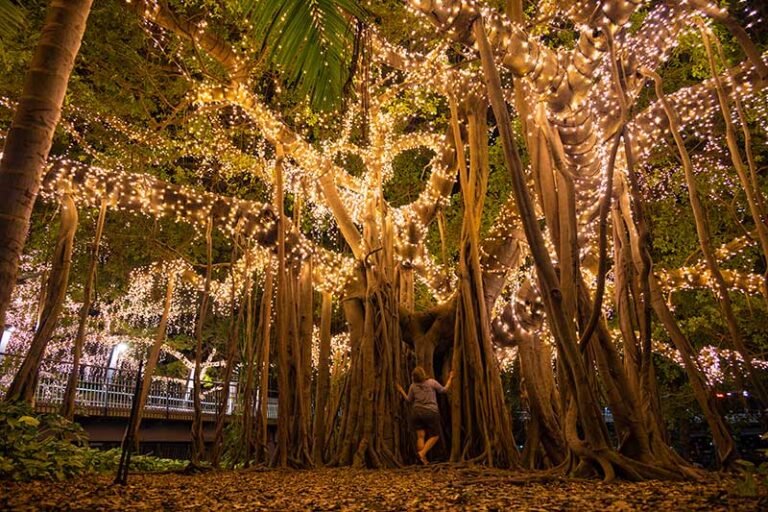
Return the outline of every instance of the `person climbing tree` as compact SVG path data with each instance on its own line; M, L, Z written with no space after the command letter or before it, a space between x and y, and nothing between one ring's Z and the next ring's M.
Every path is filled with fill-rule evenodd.
M449 375L448 380L444 386L434 379L428 378L425 371L421 366L416 366L412 372L412 383L407 394L399 383L396 389L403 397L407 401L413 405L411 417L413 427L416 431L417 437L416 445L418 458L424 465L428 464L427 454L439 440L440 428L440 415L435 392L446 393L450 390L453 377L453 371Z

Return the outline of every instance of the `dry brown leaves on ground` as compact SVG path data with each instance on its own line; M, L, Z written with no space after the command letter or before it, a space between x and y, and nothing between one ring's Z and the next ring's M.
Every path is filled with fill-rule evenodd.
M768 497L740 497L734 493L732 482L681 483L677 482L614 483L606 484L594 481L550 480L507 472L466 469L444 466L433 466L396 470L354 470L349 468L296 471L218 471L192 475L168 474L133 474L127 486L113 486L111 477L105 476L59 483L41 482L20 483L0 482L0 510L266 510L295 511L304 510L523 510L533 511L572 510L576 511L607 510L701 511L706 510L751 511L768 509Z

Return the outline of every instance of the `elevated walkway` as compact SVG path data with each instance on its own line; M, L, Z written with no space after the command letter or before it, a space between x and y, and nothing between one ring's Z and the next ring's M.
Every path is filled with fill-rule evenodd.
M137 369L111 368L103 366L81 365L76 397L76 419L88 434L92 445L107 447L118 446L122 439L130 412L136 384ZM192 380L153 376L149 394L143 411L140 438L145 451L164 456L184 457L188 447L194 410ZM68 378L72 368L71 362L46 359L42 364L35 396L35 410L45 413L58 413L62 405ZM225 383L204 380L201 401L206 441L212 441L214 424L221 408ZM21 362L21 357L16 354L0 354L0 396L2 396ZM226 422L233 414L239 414L238 382L229 382L230 395L223 410ZM267 400L267 416L270 427L276 423L278 407L276 393L270 392ZM260 397L256 395L254 413L258 410Z

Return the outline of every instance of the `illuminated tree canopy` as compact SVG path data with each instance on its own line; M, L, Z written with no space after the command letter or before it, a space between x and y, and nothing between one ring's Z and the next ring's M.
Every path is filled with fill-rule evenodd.
M767 410L766 357L768 346L768 218L766 214L767 34L759 2L592 0L405 0L226 0L78 0L24 8L0 0L1 42L0 119L5 144L0 171L0 311L15 334L6 350L25 356L16 374L0 381L6 401L30 400L45 356L85 363L105 358L116 342L131 345L121 364L146 363L146 375L174 379L193 375L196 419L193 429L193 464L205 459L199 404L206 375L238 383L237 444L225 445L220 421L210 459L248 465L397 467L415 460L406 423L407 409L395 392L416 364L443 381L452 371L455 387L442 405L447 460L508 468L549 468L569 475L640 480L701 478L702 473L671 446L669 401L684 401L707 426L721 467L738 457L731 430L715 400L718 390L740 391ZM279 396L276 447L269 448L265 394L274 388ZM76 413L74 376L62 411L71 418ZM58 35L51 21L56 12L69 26ZM531 417L522 428L513 418L519 408ZM607 429L603 409L612 413L613 429Z

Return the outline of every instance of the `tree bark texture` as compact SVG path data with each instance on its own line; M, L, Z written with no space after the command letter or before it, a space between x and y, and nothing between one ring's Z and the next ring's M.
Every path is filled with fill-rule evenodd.
M212 467L219 467L224 448L224 425L230 402L232 398L230 389L234 371L235 361L239 341L240 327L243 317L243 305L238 306L238 298L241 294L243 286L238 282L235 267L238 254L239 233L236 229L232 243L230 263L230 272L231 286L230 291L229 326L223 377L221 379L223 386L220 403L218 404L211 457Z
M466 166L456 103L451 98L451 107L464 208L459 264L459 285L456 309L452 368L457 391L451 396L451 460L455 462L469 460L500 467L517 467L519 460L515 441L512 434L510 413L504 401L497 360L491 344L490 321L485 303L480 260L480 221L487 188L488 166L486 118L487 104L483 101L471 100L467 110L467 128L470 153L469 157L470 165Z
M91 307L98 263L100 243L104 226L107 208L106 198L102 200L96 224L95 234L90 253L89 264L83 294L83 303L79 313L78 326L74 343L72 368L68 378L62 406L61 415L70 420L74 419L75 409L75 404L81 359L86 335L87 322Z
M205 234L207 263L204 284L195 332L196 342L194 375L193 380L193 407L194 411L191 434L192 438L191 465L200 465L205 458L205 444L203 430L202 391L202 385L201 381L202 371L203 338L206 319L209 307L210 291L213 264L212 257L212 219L208 218Z
M126 437L129 439L134 439L137 449L140 442L140 437L139 432L144 409L151 387L152 378L158 363L161 349L166 337L168 324L177 277L174 273L169 273L167 277L166 291L162 313L152 346L150 347L144 369L142 385L140 391L139 399L137 407L137 415L133 425L136 430Z
M74 201L70 195L65 195L62 199L60 228L52 258L52 266L48 279L42 313L28 351L5 396L5 402L33 402L37 381L39 369L48 344L56 328L63 306L66 295L74 242L74 238L78 222L78 212Z
M79 50L92 0L53 0L48 10L41 34L26 76L23 89L9 130L6 137L0 167L0 325L4 325L5 316L16 281L18 268L29 226L30 218L43 176L55 129L60 117L61 109L76 56Z
M319 360L318 362L315 407L313 453L313 458L315 466L322 466L325 461L325 441L327 429L326 419L328 404L328 397L330 390L330 361L332 297L329 292L323 292L322 297L320 331Z

